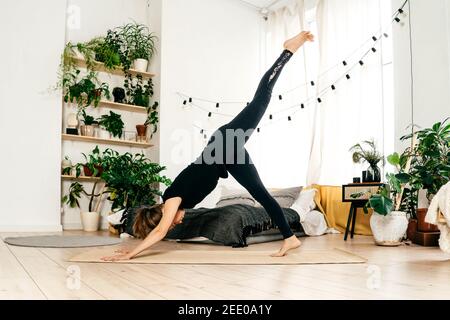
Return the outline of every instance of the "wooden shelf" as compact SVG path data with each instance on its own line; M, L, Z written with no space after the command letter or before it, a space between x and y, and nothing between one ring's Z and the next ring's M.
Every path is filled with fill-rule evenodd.
M75 141L93 143L103 144L110 145L126 146L139 148L143 148L147 149L148 148L153 147L153 145L146 143L130 141L115 139L105 139L94 137L89 137L77 135L74 135L62 134L62 140L65 141Z
M75 181L92 182L97 182L101 180L99 177L95 177L81 176L77 178L76 176L64 175L61 176L62 180L71 181Z
M147 108L131 105L118 103L102 100L104 101L100 101L99 106L100 107L114 109L119 110L145 114L147 112L146 109Z
M120 69L110 70L105 67L103 63L99 62L94 62L94 71L109 73L110 74L124 76L124 72ZM151 73L145 72L140 72L136 70L132 69L127 70L132 76L140 75L144 78L148 79L154 77L155 75ZM77 57L73 57L73 59L75 63L78 67L86 68L86 64L85 60Z

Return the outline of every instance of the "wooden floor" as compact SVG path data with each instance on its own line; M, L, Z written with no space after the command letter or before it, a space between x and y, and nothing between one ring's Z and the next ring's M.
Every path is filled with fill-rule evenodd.
M0 299L214 299L346 299L448 299L450 295L450 256L444 254L437 248L427 248L406 245L396 248L381 248L374 245L371 237L358 237L345 243L342 235L330 235L321 237L304 239L303 250L333 248L342 248L365 257L370 261L366 264L352 265L251 266L215 266L85 264L72 264L66 261L72 256L86 249L49 249L27 248L8 246L0 240ZM276 250L280 243L273 243L254 245L244 249L234 249L225 247L198 245L189 245L165 242L158 245L158 248L201 250ZM23 235L28 234L1 234L0 237ZM80 234L81 232L66 232L65 234Z

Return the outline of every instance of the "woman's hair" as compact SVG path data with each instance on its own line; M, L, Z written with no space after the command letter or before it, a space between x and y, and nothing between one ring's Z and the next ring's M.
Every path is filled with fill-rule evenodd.
M142 239L146 238L149 233L157 226L162 218L163 212L162 214L162 209L163 205L159 204L149 208L142 208L137 210L136 213L133 226L133 232L136 237Z

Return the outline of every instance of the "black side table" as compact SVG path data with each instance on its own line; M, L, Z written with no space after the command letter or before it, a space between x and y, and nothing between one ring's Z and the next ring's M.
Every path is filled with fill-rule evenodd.
M358 183L356 184L350 184L342 186L342 201L345 203L351 202L351 206L346 227L345 235L343 240L347 241L349 232L351 231L351 238L353 239L355 230L357 211L358 208L363 208L367 204L368 200L368 192L376 193L380 187L384 185L381 183ZM361 193L364 194L358 198L354 198L350 195Z

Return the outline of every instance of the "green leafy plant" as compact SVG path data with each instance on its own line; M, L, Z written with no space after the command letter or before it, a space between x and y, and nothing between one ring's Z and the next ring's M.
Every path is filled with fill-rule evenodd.
M96 189L99 183L100 182L95 182L92 189L90 193L86 191L83 185L78 182L73 182L69 188L69 193L62 198L62 202L68 205L72 208L77 208L75 207L81 208L79 201L83 195L89 198L88 213L93 211L94 200L97 198L101 198L107 192L103 191L96 194Z
M91 105L97 107L103 95L108 99L110 98L109 86L105 83L97 84L97 76L95 72L89 72L86 76L79 80L80 70L76 70L75 72L66 74L63 81L63 87L64 101L67 103L77 103L79 110L81 110Z
M408 212L409 205L405 196L405 191L411 180L411 175L409 174L411 163L411 156L408 150L401 155L395 153L387 157L388 162L396 168L397 173L389 173L386 175L387 183L380 187L377 193L366 192L350 195L356 199L365 195L369 195L369 200L364 208L364 212L368 214L368 208L372 208L377 213L385 216L389 214L393 211L398 211L400 210Z
M156 202L155 197L162 195L158 188L158 184L162 183L170 186L171 180L159 174L166 168L158 164L153 163L142 154L133 155L129 153L121 155L118 152L108 149L103 156L106 169L102 175L102 179L106 182L107 190L109 194L109 199L112 203L113 210L127 208L136 207L142 205L154 205Z
M112 203L112 209L117 210L145 205L154 205L156 202L156 197L162 195L157 186L161 183L169 186L172 182L166 177L160 174L166 168L158 164L153 163L143 154L137 154L133 155L129 153L121 154L111 149L107 149L102 153L97 146L88 156L83 154L86 162L75 165L77 177L81 176L81 171L85 166L93 170L94 176L100 176L105 185L100 192L96 193L96 188L100 181L96 182L91 192L87 192L81 184L74 182L71 186L68 194L63 197L63 202L73 207L80 207L79 200L83 195L89 198L89 211L92 211L95 198L108 194L108 198Z
M151 106L147 107L147 118L145 123L143 124L146 126L151 126L152 130L151 137L156 133L158 129L159 117L158 109L159 103L157 102L153 102L155 103Z
M104 63L107 69L113 70L121 66L124 71L129 70L131 66L131 61L129 58L129 49L125 40L124 35L121 31L121 28L117 28L113 30L108 30L106 37L102 39L96 47L94 48L96 60Z
M102 115L99 119L98 121L100 126L104 128L114 136L112 137L122 137L124 125L124 123L122 120L121 115L115 113L111 111L109 115Z
M411 134L401 138L402 141L412 141L413 147L409 149L412 156L411 175L412 179L411 184L415 190L426 189L428 199L430 199L438 192L441 187L450 181L450 127L449 118L444 121L434 124L431 128L427 128L417 132L414 136Z
M378 150L374 140L368 140L357 144L353 146L350 150L352 153L352 158L354 163L366 162L372 167L376 167L379 163L384 161L382 154Z
M98 123L93 116L88 115L85 111L86 110L82 110L81 115L82 113L82 119L81 119L84 124L84 125L88 126L97 125Z
M141 75L138 75L134 78L128 73L125 78L124 83L124 87L126 91L127 99L127 104L139 106L147 108L150 103L150 101L154 94L154 86L153 82L151 78L145 81Z
M119 33L124 40L128 49L129 60L132 61L136 59L143 59L150 60L153 55L155 51L155 44L156 36L150 32L147 26L133 22L134 23L129 23L119 28Z
M103 158L98 146L96 146L92 152L88 155L84 153L82 153L83 157L84 157L85 161L84 163L79 163L75 165L76 173L76 177L80 177L83 169L84 171L85 167L90 174L91 175L95 177L100 177L104 170Z

